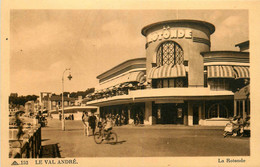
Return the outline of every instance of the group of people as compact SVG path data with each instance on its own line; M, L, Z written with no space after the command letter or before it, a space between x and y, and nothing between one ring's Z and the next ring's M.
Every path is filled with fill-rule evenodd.
M233 133L233 137L234 136L238 134L243 135L244 131L244 128L250 126L250 118L249 116L245 118L247 119L243 120L243 118L239 116L235 116L231 121L232 125L233 125L233 129L237 132L239 133Z
M127 124L127 120L125 116L123 115L120 116L119 114L114 115L116 116L112 115L111 117L114 123L114 125L119 126Z
M114 124L113 123L112 117L109 115L106 116L106 119L102 120L102 118L97 118L97 117L93 115L95 114L91 112L90 115L86 112L83 112L82 116L82 120L84 128L84 135L90 136L90 130L92 131L92 135L96 134L95 133L96 127L97 127L105 133L111 130Z

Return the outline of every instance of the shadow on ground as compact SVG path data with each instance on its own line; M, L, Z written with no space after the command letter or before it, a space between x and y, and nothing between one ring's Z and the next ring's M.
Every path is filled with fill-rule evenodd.
M58 143L54 144L51 144L42 146L40 157L41 158L61 158L60 151L58 145Z
M106 144L114 145L119 144L121 144L127 141L125 140L121 140L123 141L111 142L107 142Z

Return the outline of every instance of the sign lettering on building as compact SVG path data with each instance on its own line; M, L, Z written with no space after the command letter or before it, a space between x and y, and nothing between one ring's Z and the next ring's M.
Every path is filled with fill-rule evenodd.
M166 27L164 26L162 31L158 32L156 32L152 33L147 36L147 42L149 43L156 42L157 40L161 41L159 40L166 39L178 39L176 38L181 39L185 38L188 39L192 39L192 31L189 29L175 29L171 28L168 26Z

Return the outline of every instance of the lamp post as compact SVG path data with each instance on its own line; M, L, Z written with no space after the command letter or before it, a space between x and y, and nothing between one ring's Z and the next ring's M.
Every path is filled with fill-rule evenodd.
M64 95L64 75L66 71L70 71L70 67L69 69L65 69L62 76L62 130L65 131L65 126L64 111L64 98L63 93ZM68 79L71 80L72 78L71 74L69 74Z

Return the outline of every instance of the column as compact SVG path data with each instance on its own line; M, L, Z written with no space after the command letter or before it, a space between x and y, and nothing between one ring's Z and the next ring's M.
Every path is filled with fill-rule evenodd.
M129 120L128 123L131 124L133 123L133 119L131 119L130 115L131 109L128 105L127 111L128 109L128 116Z
M202 125L202 120L203 122L202 117L202 105L200 103L199 108L199 125Z
M206 116L206 111L205 113L206 109L205 104L205 100L203 101L202 112L202 121L203 119L202 124L205 125L205 120L206 118L205 114Z
M192 105L191 101L188 101L188 126L193 126L193 112Z
M238 101L234 100L234 116L238 115L237 114L237 102Z
M187 108L188 103L184 103L184 113L183 111L184 115L183 119L185 119L183 121L185 126L186 125L187 127L188 123L188 106Z
M144 119L145 117L144 122L144 124L147 125L151 125L156 123L152 121L152 103L150 100L149 102L145 102L145 114Z
M243 105L243 120L247 119L246 118L245 103L245 100L242 101Z
M98 107L96 111L97 113L98 115L99 113L99 118L101 114L100 113L100 107Z

